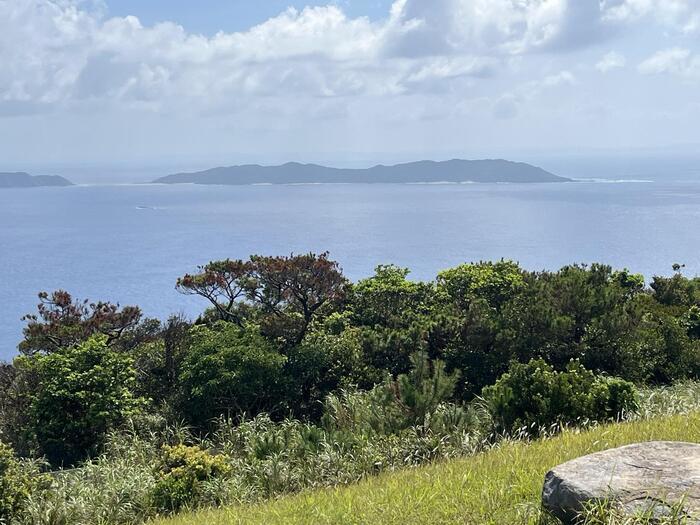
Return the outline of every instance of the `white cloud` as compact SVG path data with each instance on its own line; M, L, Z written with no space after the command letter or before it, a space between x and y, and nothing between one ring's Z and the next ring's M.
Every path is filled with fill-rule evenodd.
M301 152L313 148L341 149L382 147L386 141L411 152L433 142L439 149L451 141L456 149L479 141L510 144L594 141L601 129L587 129L576 109L591 106L610 107L633 122L627 129L641 130L650 99L670 106L697 99L692 82L700 76L699 0L396 0L384 19L350 18L337 3L323 7L290 9L246 31L197 36L172 21L148 26L135 17L108 17L98 0L0 0L0 135L0 155L29 158L50 148L58 159L68 147L80 158L87 153L106 156L119 144L127 154L139 148L146 157L158 141L166 157L173 151L249 151L254 148ZM587 63L604 72L621 68L641 51L648 53L665 48L638 65L638 72L649 74L673 73L688 81L671 83L638 76L630 66L603 81ZM696 133L694 127L678 125L670 131ZM611 125L608 140L625 135ZM569 134L561 132L563 120L570 123ZM49 130L40 138L36 126Z
M597 1L583 0L465 0L398 0L394 5L392 16L393 39L388 43L390 51L401 56L414 56L435 54L462 53L466 49L485 54L521 54L541 50L582 46L594 42L610 29L605 27L605 9Z
M506 57L591 43L601 26L603 13L597 2L562 0L396 0L386 21L373 22L366 18L348 18L338 6L290 9L245 32L216 34L210 37L190 34L177 24L167 22L146 27L134 16L107 18L98 4L75 0L0 1L0 47L3 51L3 67L0 73L0 104L14 107L12 112L33 111L90 101L152 110L215 111L238 106L245 97L313 97L368 96L441 90L464 84L464 79L489 77L507 62Z
M596 64L595 68L604 73L606 73L614 69L623 68L626 64L626 60L624 56L617 52L611 51L603 56L600 61Z
M676 47L659 51L638 65L638 71L644 74L675 74L685 76L693 76L700 73L700 57L693 55L689 49Z
M634 22L646 17L651 17L656 22L674 29L683 33L692 33L698 30L700 23L700 2L696 0L606 0L605 19L610 21L621 22Z
M392 19L392 40L387 43L391 51L399 56L415 56L435 54L462 53L467 48L482 53L521 53L543 45L556 36L566 9L566 2L562 0L436 0L429 2L422 0L401 0L395 3Z
M561 85L574 85L576 82L574 75L570 72L565 70L553 75L550 75L544 78L542 82L542 86L549 87L555 87Z
M405 75L403 69L380 75L370 67L379 51L383 28L364 18L349 19L336 6L308 8L301 11L289 10L244 33L220 33L210 38L189 34L177 24L164 23L145 28L136 17L105 19L101 10L86 9L80 1L27 0L22 2L0 2L0 46L3 50L3 67L0 71L0 101L54 104L90 99L104 99L110 102L159 101L163 106L186 98L216 104L226 98L255 95L264 96L303 93L314 96L334 96L361 91L370 93L388 91L396 77Z

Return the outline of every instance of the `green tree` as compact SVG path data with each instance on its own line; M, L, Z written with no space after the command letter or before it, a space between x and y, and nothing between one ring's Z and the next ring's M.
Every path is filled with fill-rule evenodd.
M31 394L32 430L42 451L53 465L72 465L98 452L106 433L137 413L143 407L143 400L134 397L135 375L131 357L123 353L114 351L108 344L106 335L92 337L82 344L56 351L51 354L17 358L19 366L32 371L37 377L37 390Z
M437 279L439 289L464 309L475 299L484 299L489 306L498 310L508 301L514 297L524 286L524 272L516 262L504 260L496 262L481 262L473 264L464 264L457 267L440 272Z
M357 329L347 328L337 335L321 329L309 333L301 344L289 349L283 371L284 377L284 397L288 412L299 418L317 419L321 416L323 400L332 392L351 385L371 388L385 376L368 378L367 364L364 358Z
M696 340L700 339L700 307L695 305L690 308L686 314L683 319L685 326L686 326L688 335L691 339Z
M180 374L181 406L187 419L194 424L205 426L214 418L220 415L253 415L261 411L273 411L279 401L282 373L286 358L280 354L271 342L262 336L254 327L243 329L233 324L221 321L210 327L200 325L191 328L191 343L187 355L183 361Z
M700 278L689 279L680 274L680 266L672 277L654 276L650 286L654 292L654 296L659 303L668 306L674 306L689 307L693 305L700 305Z
M154 340L141 343L133 351L138 386L137 390L138 394L151 400L157 406L174 401L177 391L179 373L182 362L188 350L189 338L191 323L179 315L173 315L164 323L158 327L157 336Z
M353 287L349 309L349 314L353 324L358 327L362 350L367 365L365 377L374 379L375 384L383 380L387 371L393 376L408 372L411 366L410 355L417 350L429 351L433 325L432 313L435 302L435 289L433 284L412 281L407 278L410 270L392 265L379 265L372 277L361 280Z
M408 326L418 316L427 314L430 310L433 292L433 287L428 284L412 281L407 278L410 272L407 268L403 268L393 265L379 265L375 270L375 275L369 278L361 280L353 287L351 307L357 323L361 325L370 326L378 325L390 328L400 328Z
M417 352L411 355L412 370L407 374L402 374L398 376L395 382L390 383L389 387L393 394L395 402L402 411L408 425L415 425L426 428L430 425L430 417L441 403L448 400L453 394L460 372L457 370L450 373L445 372L445 364L439 360L431 361L425 352Z

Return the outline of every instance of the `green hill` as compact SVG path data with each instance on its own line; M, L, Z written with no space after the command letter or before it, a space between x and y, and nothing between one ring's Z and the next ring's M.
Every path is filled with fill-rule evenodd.
M380 165L364 169L352 169L334 168L311 164L289 163L279 166L247 165L215 168L195 173L182 173L165 176L154 181L156 183L175 184L188 183L212 185L331 183L432 183L446 182L457 183L466 182L489 183L541 183L566 182L571 180L553 174L530 164L499 159L471 160L454 159L440 162L422 161L389 166Z
M664 440L700 442L700 413L686 416L677 416L604 426L585 431L571 430L555 437L530 442L506 442L489 451L475 456L379 476L353 486L307 492L256 505L242 505L219 510L206 511L153 522L153 525L191 525L198 524L219 525L248 524L460 524L476 525L533 524L554 523L541 515L539 504L544 475L553 466L582 455L639 441Z
M10 172L6 173L2 172L0 175L0 188L16 188L49 187L61 187L74 185L70 181L60 176L50 175L39 175L33 176L24 172Z

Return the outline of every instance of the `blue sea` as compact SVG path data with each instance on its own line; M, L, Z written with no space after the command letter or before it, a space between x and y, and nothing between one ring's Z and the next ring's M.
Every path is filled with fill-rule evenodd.
M608 180L553 184L450 184L229 186L100 185L0 191L0 359L12 359L21 336L23 314L35 311L38 291L64 289L78 297L140 305L146 315L162 318L179 311L195 317L207 304L175 292L176 278L215 258L244 258L251 254L282 254L329 251L350 278L356 279L371 275L376 264L393 263L411 268L414 279L432 279L440 270L468 261L510 258L533 270L557 268L573 262L603 262L647 275L670 274L673 262L685 263L688 276L700 273L700 181L661 182Z

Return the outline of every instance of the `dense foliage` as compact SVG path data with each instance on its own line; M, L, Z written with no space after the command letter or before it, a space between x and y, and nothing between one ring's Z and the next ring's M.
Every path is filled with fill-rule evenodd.
M10 520L12 516L17 515L22 507L24 502L29 495L29 489L27 481L21 470L19 462L15 457L12 449L0 441L0 523L4 523Z
M408 268L380 265L374 275L351 284L327 253L214 261L177 280L180 292L203 297L209 307L193 322L176 315L167 320L143 319L139 308L75 300L67 292L41 293L38 314L26 316L27 325L15 363L0 365L0 437L25 459L45 458L52 467L79 466L80 477L57 476L52 485L53 505L62 508L69 495L108 464L136 480L135 519L117 515L92 515L84 522L131 523L156 512L272 495L311 486L347 482L384 469L462 454L494 442L503 434L531 435L551 426L610 420L636 413L637 390L696 379L700 374L700 279L684 277L678 265L671 277L654 277L647 287L642 276L600 264L567 266L556 272L529 272L512 261L481 262L444 270L430 283L410 280ZM29 512L46 512L47 499L31 500ZM99 496L108 500L132 489L122 485ZM117 445L126 430L133 450L127 453ZM183 423L189 430L184 433L172 430Z
M182 392L182 413L190 422L204 426L214 418L222 414L234 416L255 413L270 407L279 396L282 369L286 360L268 340L255 331L242 329L229 323L217 322L212 327L194 326L191 333L192 340L190 348L181 366L180 380Z
M22 461L16 457L12 448L0 441L0 524L10 523L13 518L22 514L32 493L38 492L42 487L48 483L48 479L44 476L39 474L37 466L34 462Z
M94 336L83 343L56 351L50 354L18 359L18 368L35 377L37 388L30 394L31 430L41 450L53 465L72 465L98 452L102 439L109 430L115 428L137 413L143 403L133 395L135 380L131 356L109 349L106 336Z
M503 431L512 433L521 428L538 430L562 423L612 420L627 412L633 412L637 407L635 385L621 379L596 376L576 362L571 362L564 371L558 372L540 358L525 364L513 363L508 371L492 386L484 388L483 394L497 427Z
M159 475L153 490L153 500L156 507L165 511L176 511L191 503L200 499L204 483L224 476L230 472L231 468L226 456L219 454L211 454L197 447L182 445L172 446L164 445Z

